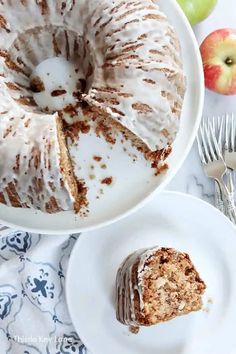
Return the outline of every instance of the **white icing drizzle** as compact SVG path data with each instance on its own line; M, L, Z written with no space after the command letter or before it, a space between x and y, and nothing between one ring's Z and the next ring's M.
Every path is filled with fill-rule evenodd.
M152 248L139 250L133 253L126 258L118 270L116 280L116 315L118 320L123 323L127 325L135 326L139 326L140 324L136 316L135 306L134 301L134 294L136 290L139 297L139 312L142 312L144 308L143 297L143 281L145 274L148 269L146 265L146 261L156 253L160 248L156 246ZM132 277L134 264L138 261L138 267L137 272L134 276L139 280L133 284Z

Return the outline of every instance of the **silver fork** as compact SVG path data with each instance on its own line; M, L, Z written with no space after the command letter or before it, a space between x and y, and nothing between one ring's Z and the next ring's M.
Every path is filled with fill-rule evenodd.
M221 191L220 187L217 181L215 181L215 204L218 209L223 213L226 215L228 215L227 214L223 199L223 195ZM214 115L212 120L213 124L213 127L215 136L218 138L218 145L221 152L222 152L222 141L223 143L222 137L223 131L222 127L219 123L220 121L218 120L216 125L215 123L215 119ZM208 117L208 124L207 129L209 130L210 128L209 123L210 121Z
M214 132L215 128L211 123L202 123L197 138L199 153L203 166L204 171L207 176L214 179L217 184L219 188L220 197L224 202L226 212L227 210L227 215L232 222L236 223L236 214L235 207L230 197L230 193L225 184L223 178L227 171L227 167L222 156L222 154L218 145L216 137Z
M234 116L233 112L230 117L228 113L226 116L225 123L225 139L224 156L225 162L228 168L232 171L236 170L236 124Z
M218 144L224 158L225 163L228 168L227 175L226 173L227 179L226 183L231 196L232 201L234 201L234 192L233 175L233 171L236 170L236 125L234 121L234 117L233 112L230 117L228 113L220 117L218 117L216 125L217 126L218 140ZM214 122L215 120L214 116L213 118Z

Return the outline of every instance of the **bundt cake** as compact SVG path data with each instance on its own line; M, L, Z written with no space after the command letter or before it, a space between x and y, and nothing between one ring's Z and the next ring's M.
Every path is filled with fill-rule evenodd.
M78 182L80 176L75 176L68 149L69 140L65 138L66 129L79 121L90 120L96 123L98 133L106 128L123 133L148 159L158 163L166 158L171 151L171 145L177 133L185 89L179 42L175 32L166 17L152 0L19 0L1 0L0 5L0 193L0 202L15 207L29 207L39 209L45 212L55 212L63 210L79 210L86 202L86 188ZM40 65L51 58L67 61L74 74L64 86L45 76Z
M155 248L138 250L125 259L118 271L116 281L116 314L118 321L126 325L135 327L144 326L150 326L165 321L170 320L178 316L190 313L190 312L200 310L202 306L202 296L206 287L191 261L188 254L177 251L171 248Z

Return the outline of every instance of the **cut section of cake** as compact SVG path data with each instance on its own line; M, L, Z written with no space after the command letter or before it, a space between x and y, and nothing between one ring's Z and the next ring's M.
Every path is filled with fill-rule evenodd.
M116 281L116 312L117 320L126 325L135 327L144 326L150 326L162 322L170 320L178 316L187 314L193 311L199 311L202 307L202 296L206 288L204 281L202 280L190 259L189 255L171 248L155 247L150 249L145 249L139 250L127 257L118 270Z
M0 129L0 154L1 158L0 165L0 203L16 207L31 207L49 213L67 210L72 210L79 211L82 206L86 204L86 190L80 187L80 182L76 180L73 170L73 166L69 157L62 125L62 120L58 114L51 115L26 112L19 108L16 104L12 104L8 99L6 94L4 101L5 105L2 109Z

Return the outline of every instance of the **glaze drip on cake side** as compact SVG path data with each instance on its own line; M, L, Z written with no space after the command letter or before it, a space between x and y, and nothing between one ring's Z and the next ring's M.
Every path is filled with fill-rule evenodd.
M150 249L144 249L138 250L127 257L121 265L117 273L116 284L117 284L116 293L117 319L123 323L127 325L134 326L139 326L140 324L135 315L135 292L138 292L140 311L143 311L144 307L143 297L144 283L143 275L145 271L145 264L147 259L153 256L158 249L161 249L158 247L154 247ZM132 280L133 272L133 267L138 258L139 261L137 271L137 280L135 284Z
M164 160L171 151L171 145L178 130L185 88L179 43L174 30L156 4L150 0L112 0L85 0L77 1L45 0L18 0L13 3L9 1L0 1L0 100L2 109L0 113L0 153L2 157L0 164L0 202L13 206L32 207L49 212L72 209L84 199L85 189L81 192L76 186L76 182L63 136L62 119L66 120L67 124L72 124L79 120L95 119L109 125L114 130L119 130L135 144L137 148L145 153L146 158L153 160ZM65 58L74 65L78 76L77 92L74 92L75 102L59 112L44 112L35 104L30 79L36 67L44 60L56 56ZM28 168L24 155L28 162L34 158L33 151L37 151L40 162L48 158L47 165L52 167L50 171L40 165ZM49 201L53 202L54 207L47 208ZM24 145L21 152L19 141ZM10 144L15 145L11 149L6 147ZM17 169L13 168L17 159ZM36 130L42 130L37 136Z

